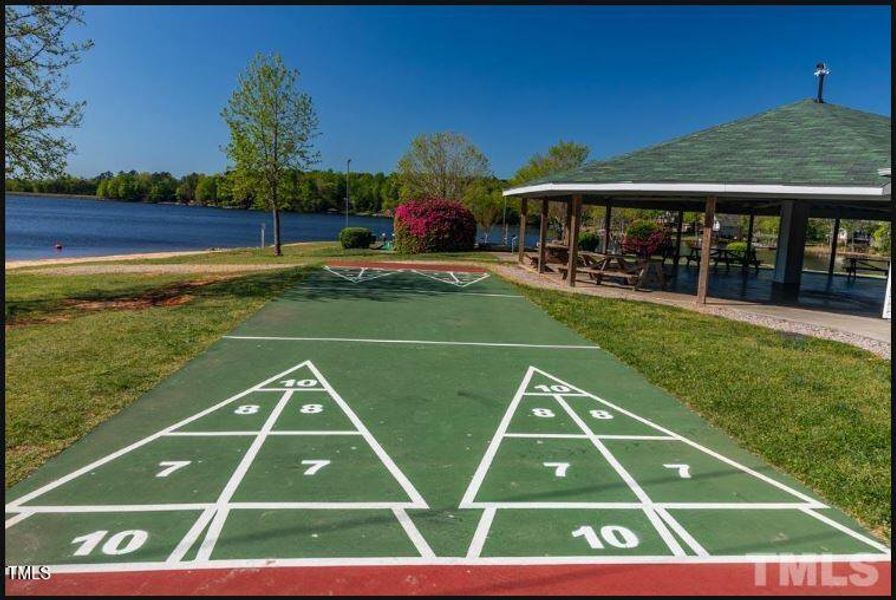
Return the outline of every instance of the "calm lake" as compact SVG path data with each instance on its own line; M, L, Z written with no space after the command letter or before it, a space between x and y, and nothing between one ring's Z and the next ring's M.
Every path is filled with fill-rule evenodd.
M5 199L6 260L34 259L55 257L94 256L134 253L256 246L260 245L261 225L265 225L266 244L272 241L272 215L268 212L175 205L132 203L117 201L18 195L6 194ZM284 243L304 241L333 241L345 224L345 215L282 213L281 225ZM350 216L349 225L366 227L379 236L384 233L391 236L392 222L391 218ZM489 238L494 241L501 237L497 227ZM58 242L64 246L61 252L54 251L54 245Z
M272 242L272 218L269 212L177 205L133 203L116 201L6 194L5 199L6 260L104 255L259 246L263 223L267 245ZM333 241L345 224L344 215L281 213L283 243L306 241ZM366 227L378 236L392 233L392 218L350 216L349 225ZM806 255L804 265L806 269L827 270L827 257ZM759 257L767 264L774 264L774 251L759 250ZM491 230L489 241L500 242L503 232L499 224ZM537 242L537 229L527 232L527 246ZM57 241L63 245L61 253L53 250ZM516 233L516 226L508 228L511 236Z

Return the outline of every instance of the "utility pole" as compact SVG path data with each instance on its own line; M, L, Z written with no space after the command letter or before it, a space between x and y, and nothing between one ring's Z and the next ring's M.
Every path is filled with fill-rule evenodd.
M348 227L349 203L349 182L350 168L351 158L347 159L346 178L346 184L345 207L345 227Z

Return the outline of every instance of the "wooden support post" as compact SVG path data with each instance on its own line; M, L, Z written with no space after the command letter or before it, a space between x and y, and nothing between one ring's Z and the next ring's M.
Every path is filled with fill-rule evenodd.
M538 273L545 273L546 247L545 249L548 219L548 200L543 198L541 209L539 234L538 267Z
M701 250L701 258L699 268L697 294L697 304L705 304L708 290L712 238L712 234L715 217L716 201L716 197L708 197L705 205L703 232Z
M748 230L746 244L747 242L747 255L749 256L751 249L752 251L753 240L754 226L755 216L752 212L749 216L748 226Z
M674 268L678 268L680 257L680 250L682 233L683 221L683 211L679 210L678 213L678 219L676 231L676 236L674 256Z
M840 224L840 218L838 215L835 219L832 231L832 236L830 257L828 269L828 277L832 278L835 266Z
M568 247L568 283L569 287L575 287L577 266L578 240L581 221L581 214L582 200L581 196L577 195L572 198L573 211L570 236Z
M572 216L573 208L571 201L566 204L566 210L564 226L563 237L564 240L567 244L569 239Z
M609 245L609 241L611 218L611 206L608 201L605 206L604 225L604 234L602 242L602 251L604 254L608 253Z
M525 241L527 212L527 198L521 198L520 203L520 217L518 241L518 262L523 263L525 255Z

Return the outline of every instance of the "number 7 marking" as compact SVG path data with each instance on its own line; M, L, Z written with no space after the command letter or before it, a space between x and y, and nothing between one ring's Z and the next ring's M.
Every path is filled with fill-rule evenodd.
M160 478L167 477L175 471L188 465L193 461L161 461L158 466L163 467L167 467L155 475L155 477Z
M550 468L555 468L555 477L565 477L570 464L566 462L544 462L543 465Z
M331 461L327 460L312 460L302 460L301 463L303 465L311 465L303 474L307 476L312 476L316 474L319 470L326 466L330 464Z
M688 464L664 464L663 467L671 469L678 469L678 475L682 478L691 478L690 469Z

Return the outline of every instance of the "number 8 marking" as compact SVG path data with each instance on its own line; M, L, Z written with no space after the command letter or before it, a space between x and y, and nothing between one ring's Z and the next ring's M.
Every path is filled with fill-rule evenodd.
M535 416L543 418L551 418L555 416L554 412L550 409L546 408L533 408L532 412Z
M300 412L304 414L315 414L323 412L323 406L320 404L307 404L300 407Z

